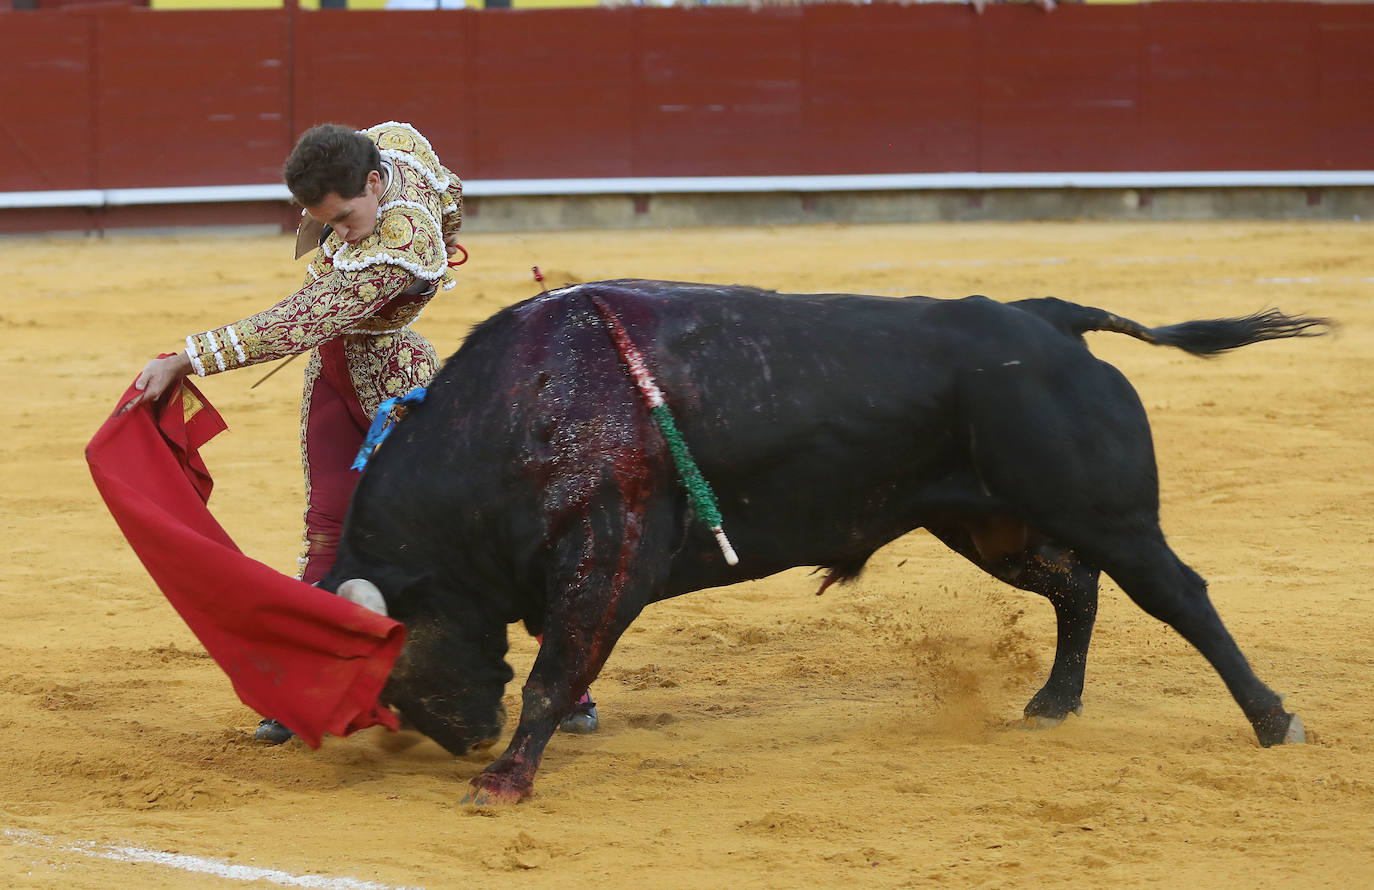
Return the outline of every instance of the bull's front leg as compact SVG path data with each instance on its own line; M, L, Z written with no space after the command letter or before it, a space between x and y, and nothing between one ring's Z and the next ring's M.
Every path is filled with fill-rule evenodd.
M517 728L505 752L472 781L473 788L463 802L478 805L519 802L530 796L543 751L563 720L597 676L620 636L648 602L665 575L670 559L668 545L672 523L671 500L665 497L651 504L629 506L616 498L590 521L570 524L586 532L566 538L554 550L553 588L546 613L540 650L522 692L522 710Z
M589 647L559 645L546 638L522 691L522 706L520 720L508 746L501 756L471 781L472 789L463 800L464 804L483 805L517 803L529 797L533 788L533 781L545 748L582 693L586 690L604 662L604 654L597 660Z

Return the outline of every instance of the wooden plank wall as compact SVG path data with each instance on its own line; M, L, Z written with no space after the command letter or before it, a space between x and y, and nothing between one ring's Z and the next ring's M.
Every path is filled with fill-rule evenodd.
M960 5L813 5L749 10L737 7L439 11L177 11L106 7L0 12L0 177L0 191L270 183L278 180L281 163L300 129L325 119L362 126L390 119L414 122L465 179L942 172L1282 169L1374 169L1374 5L1240 1L1062 6L1051 15L1027 4L993 4L981 18Z

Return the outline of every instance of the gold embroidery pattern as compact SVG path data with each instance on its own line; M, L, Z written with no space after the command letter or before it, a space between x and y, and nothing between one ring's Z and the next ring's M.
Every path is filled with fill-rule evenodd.
M437 352L426 338L408 329L378 336L348 336L345 341L345 355L361 406L368 417L373 417L382 401L405 394L415 387L427 385L439 367Z
M378 312L388 300L401 294L414 279L406 270L390 265L380 264L356 273L333 271L309 284L271 308L228 326L191 337L190 344L207 374L282 358L304 352L338 336L345 330L355 327ZM411 305L404 308L412 317L418 313L418 306Z
M301 460L304 476L305 507L302 514L303 532L302 548L297 560L298 564L297 579L302 578L307 568L309 554L308 527L308 516L311 503L311 473L307 447L308 420L313 388L320 376L322 363L318 353L313 351L309 355L304 375L303 393L301 402L299 435Z
M430 146L413 127L403 123L387 122L365 131L381 150L406 153L415 162L427 169L439 184L447 182L447 186L438 197L439 203L435 218L440 221L442 238L452 237L461 227L462 217L462 184L459 178L442 165ZM398 168L406 171L411 179L424 180L406 164L398 164ZM433 185L425 180L422 185L433 195Z
M326 275L332 270L332 263L327 256L317 249L316 253L307 267L307 272L302 286L307 286L317 279Z
M455 234L461 229L463 209L462 198L462 183L456 176L450 174L450 185L442 197L442 217L443 233L446 238Z
M357 271L377 265L391 265L406 269L414 276L432 281L441 277L446 271L446 255L442 248L442 236L429 210L417 202L409 202L384 205L382 217L373 233L353 245L346 244L334 232L327 238L323 248L330 256L333 267L345 271Z
M201 401L188 387L180 387L181 393L183 412L183 422L188 423L205 407Z
M440 184L436 187L442 188L450 174L442 165L427 140L410 125L393 121L377 125L363 132L376 143L380 151L387 153L398 153L403 163L413 163L428 170Z
M412 225L405 225L408 221L403 214L388 214L379 225L379 234L383 247L393 250L404 248L416 239L416 227Z
M379 148L397 150L415 153L417 144L411 133L399 127L392 127L377 132L376 142Z

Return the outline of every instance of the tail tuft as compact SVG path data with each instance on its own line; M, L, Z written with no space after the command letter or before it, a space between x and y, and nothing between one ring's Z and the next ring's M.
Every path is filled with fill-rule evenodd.
M1129 319L1095 308L1071 303L1054 298L1019 300L1010 305L1041 318L1080 341L1083 333L1093 331L1122 333L1152 344L1175 347L1199 356L1208 357L1266 340L1321 336L1335 329L1336 323L1328 318L1298 315L1287 315L1276 309L1268 309L1242 317L1192 321L1150 329Z
M1246 316L1211 320L1193 321L1150 329L1155 342L1161 345L1173 346L1198 356L1214 356L1241 347L1268 340L1320 336L1328 333L1336 327L1330 319L1299 315L1291 316L1272 308Z

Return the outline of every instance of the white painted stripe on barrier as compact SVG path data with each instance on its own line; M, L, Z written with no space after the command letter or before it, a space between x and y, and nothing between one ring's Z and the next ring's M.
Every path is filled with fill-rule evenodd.
M24 846L50 848L91 857L130 863L155 865L233 880L248 881L263 881L286 886L310 888L314 890L418 890L350 878L319 875L295 875L279 870L233 864L219 859L178 854L125 845L104 845L93 842L67 842L21 829L5 829L3 835L6 840Z
M465 195L474 197L493 196L600 194L642 194L701 193L890 191L972 189L1230 187L1275 187L1374 186L1374 171L1203 171L1094 173L1074 172L1020 173L985 173L969 172L816 176L682 177L599 179L483 180L464 182Z
M216 203L262 201L291 201L291 194L284 184L266 185L209 186L173 188L137 188L104 190L105 202L108 206L187 203Z
M104 202L104 193L99 190L69 190L65 191L33 191L0 193L0 208L72 207L90 207L101 206Z
M972 172L810 176L652 177L470 180L463 183L466 197L662 194L1021 189L1331 187L1374 186L1374 170L1280 171L1180 171L988 173ZM283 184L0 192L0 209L51 207L104 207L160 204L290 201L290 194Z

